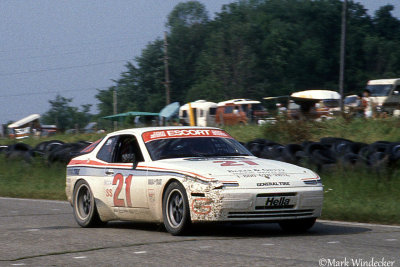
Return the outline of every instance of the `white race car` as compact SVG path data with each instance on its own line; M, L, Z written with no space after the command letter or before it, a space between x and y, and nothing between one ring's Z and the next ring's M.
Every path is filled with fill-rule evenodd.
M113 220L143 221L164 223L166 230L174 235L182 234L192 223L205 222L278 222L284 230L303 231L310 229L321 214L323 199L323 190L320 177L311 170L282 162L257 158L225 131L215 128L179 127L159 127L130 129L114 132L84 149L80 155L72 159L67 167L66 186L66 194L73 207L74 216L79 225L86 227Z

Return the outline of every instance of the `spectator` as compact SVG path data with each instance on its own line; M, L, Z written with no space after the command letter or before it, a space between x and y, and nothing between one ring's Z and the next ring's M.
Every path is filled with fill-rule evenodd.
M361 93L357 94L357 96L355 110L355 117L360 118L364 117L364 112L365 108L363 104L363 95Z
M286 114L287 110L288 109L281 104L282 103L278 103L276 104L278 111L278 115L281 115L282 116Z
M370 96L370 91L367 89L365 89L363 93L363 98L364 114L365 118L371 118L373 114L373 101Z

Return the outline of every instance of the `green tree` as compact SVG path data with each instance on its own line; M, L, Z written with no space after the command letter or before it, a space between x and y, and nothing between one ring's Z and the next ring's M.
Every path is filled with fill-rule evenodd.
M209 18L204 4L197 1L188 1L177 4L168 16L168 20L167 21L166 26L172 29L182 27L190 27L197 24L203 24L207 22Z
M176 5L167 18L169 60L171 87L171 100L182 102L203 99L218 101L242 97L259 99L264 96L285 95L298 90L315 89L338 89L340 36L341 32L341 18L342 0L242 0L223 6L211 21L203 4L196 1L189 1ZM362 4L348 0L348 17L345 80L345 93L359 92L369 79L396 77L400 75L400 25L400 20L392 16L393 6L383 6L371 18ZM143 111L158 111L165 105L164 72L163 60L164 55L163 40L158 39L149 43L134 63L126 65L127 69L113 87L99 92L97 97L100 101L99 108L102 115L112 115L112 92L115 87L118 92L118 112L137 109Z
M49 100L50 105L50 109L42 116L42 120L44 124L55 124L60 131L64 131L67 129L74 128L77 126L82 129L90 120L92 116L89 112L90 112L91 104L81 105L82 111L81 111L76 107L69 106L72 101L72 98L65 98L58 94L54 100Z
M197 1L190 1L177 4L169 15L166 25L169 31L168 38L168 49L169 65L171 84L171 98L175 101L183 102L188 89L193 85L196 75L196 63L200 54L204 47L204 41L208 33L207 29L207 24L209 20L208 12L203 4Z
M393 17L391 12L395 9L393 5L384 5L377 10L373 19L374 26L377 34L382 37L389 40L398 39L400 38L400 22L398 18Z
M99 101L98 107L100 117L111 115L113 114L113 91L117 90L117 112L120 113L130 111L152 111L157 112L161 110L165 103L165 92L163 83L164 79L164 66L162 61L163 55L163 43L160 39L148 44L140 56L136 58L137 67L130 63L125 64L126 71L122 73L120 78L114 81L115 85L103 90L98 90L96 97Z

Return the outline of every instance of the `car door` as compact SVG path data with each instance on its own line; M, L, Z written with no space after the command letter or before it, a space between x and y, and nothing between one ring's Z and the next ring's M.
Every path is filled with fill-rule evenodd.
M139 208L147 208L148 206L146 194L147 187L146 170L137 170L136 167L140 162L144 161L143 156L135 136L133 135L120 135L111 137L107 140L97 154L97 158L104 162L103 169L104 185L104 189L106 193L106 197L107 205L113 207L114 212L120 217L125 217L124 213L129 212L130 209Z

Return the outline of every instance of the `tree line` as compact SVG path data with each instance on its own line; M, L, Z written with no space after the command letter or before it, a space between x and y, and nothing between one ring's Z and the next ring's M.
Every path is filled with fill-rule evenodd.
M339 62L342 2L338 0L241 0L222 7L221 11L211 19L204 5L197 1L190 1L177 4L167 17L168 60L171 84L171 101L183 103L200 99L205 99L216 102L233 98L248 98L259 99L266 96L286 95L294 91L309 89L323 89L338 90ZM381 7L371 16L362 4L349 0L347 14L347 35L345 80L344 89L346 94L362 91L368 79L400 77L400 20L392 15L393 5L386 5ZM140 55L132 62L126 63L124 71L114 85L97 93L99 117L113 114L113 91L117 90L118 100L118 112L135 111L143 111L158 112L165 105L164 68L164 42L160 37L147 44Z

